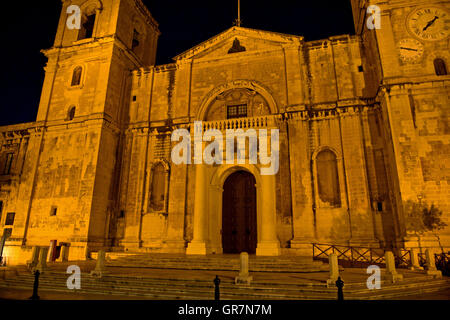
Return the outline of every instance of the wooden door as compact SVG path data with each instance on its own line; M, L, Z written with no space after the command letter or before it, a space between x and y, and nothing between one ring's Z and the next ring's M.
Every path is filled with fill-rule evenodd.
M222 230L222 243L224 253L234 254L238 254L242 252L246 252L253 255L256 251L257 241L257 217L256 213L257 209L255 180L254 176L244 171L239 171L229 176L224 185L223 199Z

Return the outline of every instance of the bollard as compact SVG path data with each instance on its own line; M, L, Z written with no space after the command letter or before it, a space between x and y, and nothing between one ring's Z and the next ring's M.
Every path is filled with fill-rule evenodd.
M329 255L329 256L330 278L327 281L327 287L331 288L339 277L339 269L338 258L336 254L333 253Z
M105 259L106 253L104 250L100 250L98 253L96 268L89 274L93 277L101 278L106 274L107 274L105 266Z
M436 278L442 278L442 272L436 268L435 257L431 250L430 249L426 249L425 253L426 257L426 269L427 275L430 275Z
M31 300L40 300L40 297L38 296L39 278L40 274L39 270L36 270L34 274L35 276L35 278L33 288L33 293L32 297L28 298Z
M250 285L253 279L254 278L249 275L249 257L248 253L244 252L240 254L240 269L239 276L235 278L235 284L238 285L242 284L246 285Z
M339 276L336 282L335 281L336 286L338 289L338 301L343 301L344 299L343 291L344 283L344 282Z
M395 259L393 253L390 251L386 251L385 254L386 272L386 276L385 274L384 278L392 283L403 280L403 275L397 273L395 263Z
M424 269L420 266L418 258L417 248L411 248L410 253L410 255L411 265L409 269L412 270L422 270Z
M215 289L215 301L220 301L220 284L221 280L220 279L216 274L216 278L214 279Z

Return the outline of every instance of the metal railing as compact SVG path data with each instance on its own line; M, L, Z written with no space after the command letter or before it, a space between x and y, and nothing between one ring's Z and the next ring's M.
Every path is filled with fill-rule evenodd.
M435 254L435 256L436 268L441 271L443 275L448 276L450 276L450 252L445 253L443 252L444 253Z
M444 253L446 252L444 252L440 253L434 254L436 268L441 271L443 275L448 276L450 276L450 252ZM425 253L418 253L418 258L419 264L420 266L425 268L427 263L426 261L426 257Z
M337 255L340 265L347 267L366 267L370 265L378 265L382 267L386 266L384 254L385 254L385 250L381 248L371 248L357 247L323 244L317 244L313 243L313 259L316 260L328 261L329 255L333 253ZM396 267L403 268L408 268L411 264L410 252L406 250L401 249L394 252L396 263Z

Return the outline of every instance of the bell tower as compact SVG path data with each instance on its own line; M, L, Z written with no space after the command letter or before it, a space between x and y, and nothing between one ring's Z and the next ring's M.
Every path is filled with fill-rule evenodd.
M402 245L414 247L419 245L410 235L412 231L408 229L412 205L429 206L433 205L443 212L441 219L448 224L450 216L450 167L447 163L450 156L449 98L450 84L449 68L450 64L450 2L435 0L423 1L415 0L406 2L371 0L351 0L356 32L362 38L363 64L366 82L365 97L380 106L380 117L385 139L385 161L388 167L389 184L394 210L397 215L398 243ZM445 227L438 232L444 247L450 246L450 227ZM424 246L440 247L435 238L430 235L429 242Z
M157 23L141 0L62 0L63 6L53 47L42 51L48 59L36 124L36 133L30 139L29 174L23 176L23 182L31 188L24 188L17 205L19 226L16 231L22 233L23 243L27 245L48 245L50 240L60 243L71 243L70 259L84 259L89 251L108 246L109 226L116 213L117 189L124 132L127 126L131 99L131 71L148 66L154 65L158 38L160 34Z
M147 9L140 0L91 0L87 1L79 0L63 0L63 7L53 48L42 51L48 59L46 74L37 120L47 122L67 119L71 108L75 107L74 118L103 114L117 124L124 120L122 114L128 102L125 94L129 94L129 71L146 66L154 65L159 34L158 25Z

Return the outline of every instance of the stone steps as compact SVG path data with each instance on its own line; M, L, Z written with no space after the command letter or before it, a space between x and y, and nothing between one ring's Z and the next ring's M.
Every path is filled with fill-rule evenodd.
M239 271L240 260L238 256L190 256L152 255L146 254L106 253L106 265L111 267L159 269L188 270L204 270L227 271ZM328 266L320 261L314 261L309 257L250 257L249 262L249 272L296 272L300 273L309 272L328 272ZM97 252L91 254L92 259L97 259Z
M211 300L214 294L214 286L211 280L175 279L163 279L143 277L123 276L106 276L100 280L92 278L86 274L82 274L82 290L75 290L80 293L143 297L155 299L162 299ZM244 299L248 300L259 299L323 300L336 298L336 288L326 288L325 284L318 283L314 284L296 283L283 284L279 283L255 282L249 287L245 286L236 286L229 280L224 279L221 284L221 295L223 299ZM344 289L344 293L347 299L384 299L421 293L432 292L450 288L450 281L446 279L438 280L425 276L404 281L394 285L382 285L382 289L370 291L361 284L348 284ZM63 273L49 272L42 275L40 281L40 289L64 292L74 292L67 289L66 282L68 275ZM29 289L33 287L34 277L30 274L21 274L15 278L0 282L0 287L5 287Z
M129 283L123 284L98 281L98 282L82 281L82 290L77 290L78 293L103 294L111 294L125 296L140 296L152 298L177 299L211 300L214 296L214 285L203 283L205 284L188 285L184 284L174 285L171 283L149 284L145 285L141 283L137 286ZM240 298L251 299L332 299L328 292L278 292L272 292L259 288L252 288L252 289L228 286L225 285L221 287L221 297L224 299L236 299ZM64 283L55 283L55 281L47 281L43 280L40 284L40 289L48 289L54 291L69 292ZM33 282L31 279L27 280L19 279L15 281L7 281L6 286L18 288L32 288ZM5 283L0 283L1 287Z

